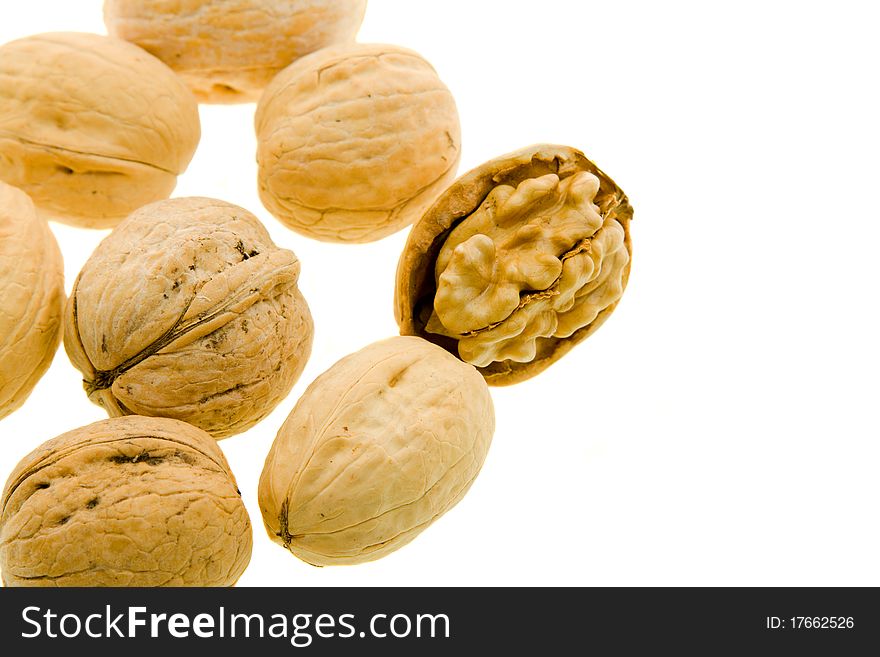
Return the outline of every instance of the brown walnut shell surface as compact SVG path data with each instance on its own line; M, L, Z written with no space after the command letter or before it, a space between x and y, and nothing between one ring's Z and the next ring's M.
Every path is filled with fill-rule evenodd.
M248 565L252 544L251 525L233 475L216 441L203 431L177 420L134 416L100 421L49 440L20 461L5 485L0 516L0 565L4 586L232 586Z
M460 126L455 100L430 64L413 51L391 45L355 44L325 48L298 60L279 73L266 89L257 108L255 123L258 142L259 192L264 205L281 223L306 236L325 241L356 243L378 240L413 223L455 176L460 156Z
M315 565L356 564L381 558L405 545L461 500L475 479L485 459L494 429L494 411L487 385L475 369L428 342L415 337L397 337L372 344L336 363L309 386L280 430L268 456L259 482L259 502L265 526L271 538L301 559Z
M0 179L26 191L44 216L81 227L108 228L140 206L169 196L193 156L201 134L196 99L182 81L162 62L136 46L119 39L88 33L47 33L20 39L0 46Z
M214 103L255 102L264 88L277 72L298 58L324 47L353 40L364 17L367 0L104 0L104 20L110 34L136 44L163 61L182 77L201 102Z
M61 339L61 319L65 300L62 257L56 241L46 221L38 216L31 200L21 191L0 182L0 419L21 406L51 363Z
M311 350L313 325L307 304L297 286L300 264L294 253L276 246L257 217L237 206L213 199L193 197L156 202L133 213L100 243L76 279L65 313L65 347L72 362L83 374L86 393L112 416L132 414L175 418L196 425L219 439L244 431L263 419L289 392L303 370Z
M477 368L491 385L509 385L537 375L596 330L617 306L630 274L631 248L630 225L633 211L626 195L608 176L576 149L564 146L538 145L494 159L462 176L443 193L413 228L399 262L395 291L395 315L402 335L415 335L436 343Z

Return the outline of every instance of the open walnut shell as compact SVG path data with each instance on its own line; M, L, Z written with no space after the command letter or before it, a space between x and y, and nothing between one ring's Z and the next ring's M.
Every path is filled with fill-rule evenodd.
M489 161L455 181L413 227L398 266L395 294L395 314L402 335L417 335L439 345L477 367L491 385L509 385L537 375L596 330L615 308L627 283L631 259L630 222L634 213L624 192L580 151L566 146L538 145Z

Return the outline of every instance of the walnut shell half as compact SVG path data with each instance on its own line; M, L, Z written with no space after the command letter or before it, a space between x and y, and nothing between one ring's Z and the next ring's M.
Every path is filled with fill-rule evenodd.
M311 350L313 326L308 307L297 286L300 264L294 253L276 246L258 219L246 210L223 201L194 197L155 202L132 214L101 242L76 279L65 313L65 347L73 364L83 373L86 393L112 416L132 414L175 418L196 425L219 439L246 430L261 420L287 395L304 368Z
M65 299L62 256L56 241L46 221L38 216L31 200L21 191L0 182L0 418L5 417L22 405L40 378L50 366L61 339L61 318Z
M579 151L566 146L538 145L490 161L457 179L413 227L399 262L395 292L395 315L402 335L420 335L475 365L492 385L513 384L538 374L591 334L605 321L618 303L628 280L631 258L630 222L634 211L622 190Z
M264 466L259 485L259 500L265 526L271 538L308 563L319 565L356 564L378 559L404 546L463 498L481 469L494 432L494 411L487 385L475 369L426 341L412 337L396 337L372 344L336 363L309 386L278 433Z
M180 421L134 416L100 421L49 440L20 461L5 485L0 514L0 567L5 586L232 586L244 571L251 555L252 533L249 518L224 455L209 434Z
M193 156L201 135L196 98L174 72L146 51L119 39L88 33L50 33L27 37L0 46L0 178L28 193L41 213L49 218L82 227L110 228L138 207L169 196Z

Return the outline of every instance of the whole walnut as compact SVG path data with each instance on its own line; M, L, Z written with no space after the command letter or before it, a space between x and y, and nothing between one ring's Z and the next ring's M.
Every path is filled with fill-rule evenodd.
M251 523L226 460L216 442L207 433L177 420L134 416L101 421L50 439L20 461L6 483L0 514L0 565L4 586L232 586L249 563L252 545Z
M579 151L566 146L538 145L498 158L470 171L448 188L412 229L398 265L394 312L402 335L418 335L437 344L477 367L491 385L514 384L541 372L591 334L608 318L620 299L628 279L631 260L630 222L634 211L622 190Z
M21 191L0 182L0 418L5 417L23 404L38 381L51 364L61 339L61 319L64 303L63 266L61 253L47 222L38 216L31 200Z
M101 228L111 227L136 208L169 195L194 154L201 133L196 98L166 65L141 49L120 39L85 33L49 33L29 37L0 45L0 179L27 191L42 215L77 226Z
M246 430L264 418L289 392L303 370L311 350L313 326L308 307L297 286L300 264L293 252L276 247L258 219L239 206L207 198L180 198L153 203L133 213L100 243L77 277L65 313L65 346L72 363L83 373L85 390L92 401L104 407L112 417L131 414L176 418L194 424L219 439Z
M295 231L320 240L338 242L369 242L389 235L414 222L455 175L460 156L460 127L455 101L430 64L414 52L394 46L356 44L326 48L298 60L277 75L260 99L255 119L258 142L259 189L262 202L273 215Z
M134 43L161 59L181 76L202 103L236 103L257 101L263 89L277 72L299 57L332 44L353 40L364 17L367 0L104 0L104 19L109 33Z
M355 564L378 559L404 546L463 498L482 467L494 432L494 410L486 383L476 370L431 343L415 337L396 337L373 344L339 361L309 386L281 428L267 458L259 483L259 504L269 536L304 561L316 565Z

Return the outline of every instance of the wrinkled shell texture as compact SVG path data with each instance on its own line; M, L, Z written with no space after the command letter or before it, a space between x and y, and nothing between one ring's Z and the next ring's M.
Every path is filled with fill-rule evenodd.
M132 214L99 245L77 278L65 314L65 346L72 362L84 374L84 386L90 398L113 416L133 414L176 418L198 426L219 439L243 431L260 421L288 394L306 364L311 348L313 327L309 309L297 286L300 264L293 252L276 247L258 219L240 207L213 199L183 198L157 202Z
M259 486L259 503L268 535L305 561L317 565L355 564L380 558L405 545L464 496L484 463L494 429L494 412L487 385L475 369L420 338L396 337L373 344L339 361L310 385L280 430L265 463Z
M537 374L596 329L617 305L627 282L631 260L630 221L633 213L625 194L578 150L550 145L534 147L494 160L463 176L443 194L412 231L398 268L396 311L402 334L417 334L438 343L480 369L491 384L511 384Z
M106 0L104 4L105 23L110 34L134 43L156 56L177 72L202 102L217 103L253 102L276 73L299 57L333 44L353 40L364 17L367 0Z
M62 257L56 241L46 221L39 217L30 199L23 192L0 182L0 419L20 407L51 363L61 339L61 320L64 303L63 268Z
M168 67L150 54L122 40L86 33L50 33L25 38L0 46L0 179L26 191L45 216L77 226L102 228L111 227L136 208L169 195L194 154L201 133L196 98Z
M314 239L338 242L369 242L389 235L414 222L454 177L460 157L460 125L454 99L433 68L419 54L395 46L358 44L328 48L306 56L285 69L270 83L258 105L255 122L258 141L259 187L262 202L273 215L291 228Z
M4 491L0 521L0 567L5 586L232 586L247 566L251 554L252 528L233 476L216 442L207 433L175 420L135 417L108 419L64 434L48 441L24 458L10 475Z

